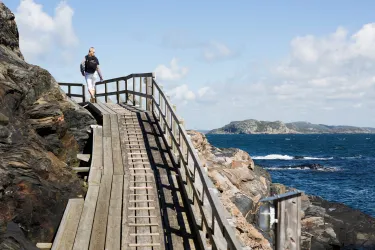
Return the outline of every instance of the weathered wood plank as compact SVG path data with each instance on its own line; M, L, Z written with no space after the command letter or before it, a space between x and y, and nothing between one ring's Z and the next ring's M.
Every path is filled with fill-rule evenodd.
M105 103L100 102L96 103L104 110L108 113L106 114L115 114L115 112L111 110L111 109L107 107Z
M48 250L52 248L52 243L37 243L36 246L38 249L44 250Z
M111 137L103 137L103 145L104 163L104 175L113 175L114 169L112 151L112 141Z
M276 249L284 249L285 241L285 233L284 229L286 224L285 219L286 212L285 207L285 200L281 201L280 201L278 205L278 212L277 210L278 215L277 232L278 238L281 239L277 241L276 246L277 244Z
M111 124L112 142L112 147L113 163L114 169L113 171L114 175L123 175L124 173L123 158L122 160L121 149L120 144L118 119L117 115L112 115L110 116L111 120Z
M84 203L84 199L80 198L76 198L74 199L69 199L68 203L65 210L63 217L61 221L55 238L52 246L52 250L70 250L72 249L77 230L79 222L81 216Z
M87 250L89 247L90 237L94 219L95 210L99 192L99 185L95 185L93 186L89 186L87 194L85 200L82 213L81 215L77 232L73 247L73 250Z
M103 160L102 157L103 157L102 150L102 127L98 126L93 128L94 133L93 134L93 147L92 160L89 174L88 181L89 185L99 185L102 173Z
M105 249L120 249L121 245L121 223L122 205L123 185L124 177L121 175L114 175L113 178L111 195L110 202L108 217L107 232Z
M90 156L92 155L88 154L77 154L77 158L80 160L87 162L90 160Z
M90 171L90 167L73 167L72 169L76 172L89 172Z
M93 225L89 250L100 250L104 249L105 244L107 224L108 212L109 203L112 183L112 175L104 175L101 181L100 187L97 204L94 219L94 223Z
M128 208L129 192L131 192L129 189L129 176L124 175L123 194L123 198L122 217L122 234L121 239L122 237L121 245L121 249L127 249L130 242L130 233L134 233L134 230L130 230L129 225L128 227L129 220L128 216L131 214L128 212Z
M299 222L300 217L299 212L300 214L300 208L298 207L299 203L300 196L298 197L290 198L286 200L279 201L279 210L281 217L278 217L280 227L277 228L278 230L279 239L278 244L282 247L279 249L283 249L300 250L300 226L299 228L300 220Z
M111 137L111 125L110 116L109 114L105 114L104 116L103 114L103 137Z
M131 114L131 112L123 107L120 106L120 105L113 103L107 103L106 106L118 114Z
M108 111L107 111L101 107L98 103L92 103L95 107L96 108L100 111L102 115L107 114L108 114Z

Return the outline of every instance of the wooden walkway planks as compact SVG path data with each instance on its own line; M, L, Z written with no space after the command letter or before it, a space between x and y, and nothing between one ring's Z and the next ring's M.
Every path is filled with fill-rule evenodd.
M103 112L101 113L106 114L116 114L116 112L110 109L106 104L99 101L95 104L98 104L95 106L99 106Z
M93 106L97 109L103 114L107 114L108 113L107 110L103 109L101 105L98 104L100 103L92 103Z
M112 144L113 165L113 174L116 175L123 175L124 173L124 168L122 159L122 155L120 144L120 140L119 136L122 136L119 132L118 120L117 115L112 115L111 113L110 118L111 122Z
M110 115L108 114L103 114L103 155L105 160L104 161L104 175L112 175L113 173L114 166L113 161L112 142L111 123Z
M89 174L88 181L89 185L99 185L101 177L103 165L103 155L102 151L103 147L102 140L102 128L101 126L97 126L93 128L93 147L92 160Z
M133 249L137 250L178 249L196 249L191 241L189 228L180 215L183 205L179 195L169 194L167 190L173 188L170 193L176 193L178 183L166 173L173 172L173 165L170 160L163 161L166 154L166 147L158 140L162 137L154 132L153 124L145 113L138 110L129 110L117 104L111 104L97 103L98 108L102 111L103 126L93 126L93 146L92 159L88 182L89 186L87 194L83 203L81 216L75 220L77 232L71 242L71 246L63 249ZM170 186L163 189L163 185ZM171 180L174 184L170 184Z
M99 185L93 185L88 187L89 188L86 196L82 213L79 223L78 229L73 248L73 250L83 250L88 249L90 241L91 234L94 217L99 190Z
M104 249L105 244L107 224L108 214L112 184L112 175L110 174L108 175L103 175L100 186L99 194L95 214L94 221L90 243L90 250L100 250Z
M121 249L121 222L122 200L124 176L120 175L113 175L112 186L110 201L108 215L106 242L105 249Z
M77 198L73 199L69 199L68 203L66 208L57 233L54 242L52 246L52 250L61 250L72 249L74 242L77 230L80 217L82 212L84 201L82 198Z
M161 221L160 211L155 180L147 154L142 133L134 133L134 129L142 131L136 116L129 115L119 117L119 127L121 138L121 145L125 163L125 175L129 178L127 182L127 188L123 187L128 193L124 197L124 201L127 200L123 208L123 232L122 249L135 248L138 250L150 249L153 247L159 249L164 249L163 229ZM141 155L146 157L139 157Z

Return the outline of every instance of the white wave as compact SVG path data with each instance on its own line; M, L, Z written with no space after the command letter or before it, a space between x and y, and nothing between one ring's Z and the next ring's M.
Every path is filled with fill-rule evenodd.
M259 160L330 160L334 158L332 157L327 158L311 157L300 157L296 158L292 156L287 155L273 154L269 154L271 155L261 156L252 156L252 159Z
M250 158L255 159L257 159L262 160L260 159L271 160L279 159L282 160L293 160L294 158L294 157L287 155L273 154L269 154L271 155L261 156L254 156Z
M335 167L325 167L317 169L316 170L308 168L309 167L302 168L284 167L265 167L264 169L268 170L279 171L293 170L298 171L304 171L309 170L314 171L331 172L336 172L340 170L339 168Z
M335 172L340 171L340 168L336 167L325 167L321 169L317 169L317 171L331 172Z
M303 157L303 159L310 160L330 160L334 158L332 157L326 158L312 157Z
M310 168L295 168L287 167L289 168L283 167L267 167L263 169L270 170L280 171L293 170L300 170L298 171L310 170Z
M358 156L344 157L339 157L342 159L358 159L362 158L362 155L360 155Z

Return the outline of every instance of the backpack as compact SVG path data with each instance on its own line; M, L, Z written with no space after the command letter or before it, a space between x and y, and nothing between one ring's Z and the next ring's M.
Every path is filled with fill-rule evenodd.
M85 58L86 58L85 65L85 70L86 72L87 68L91 68L96 70L97 66L96 60L93 59L89 61L88 59L88 55L86 55Z
M86 55L85 58L86 59L85 62L80 64L80 70L82 74L86 71L87 71L87 67L93 68L95 69L97 68L97 64L95 60L88 61L88 55Z

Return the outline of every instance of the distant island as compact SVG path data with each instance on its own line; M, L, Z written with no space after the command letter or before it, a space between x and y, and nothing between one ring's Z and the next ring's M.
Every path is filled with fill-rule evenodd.
M248 119L241 121L235 121L231 122L223 127L211 130L206 133L209 134L337 134L341 133L352 134L367 133L371 134L375 133L375 128L367 127L360 127L340 125L338 126L319 124L314 124L307 122L303 121L287 123L284 123L280 121L260 121L253 119Z

